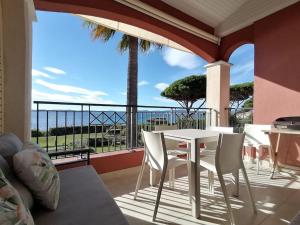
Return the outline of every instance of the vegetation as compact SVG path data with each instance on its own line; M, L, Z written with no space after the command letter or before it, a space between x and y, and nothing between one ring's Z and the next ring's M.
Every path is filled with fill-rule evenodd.
M245 101L243 105L243 108L253 108L253 97L251 97Z
M138 92L137 88L138 80L138 51L144 52L148 52L152 46L162 49L162 45L145 40L139 39L135 37L125 34L123 34L120 41L118 45L118 50L122 53L129 51L128 58L129 56L128 64L127 87L127 105L137 105L137 100ZM115 35L116 31L112 29L108 28L96 23L86 20L85 20L83 25L91 31L91 35L93 40L100 40L106 42L108 41ZM137 110L136 107L127 107L126 111L127 113L127 138L127 143L131 143L131 147L135 147L135 142L130 140L136 140L136 114Z
M202 103L200 104L199 109L205 103L206 93L206 76L204 75L192 75L179 80L178 80L174 82L168 87L163 91L161 92L161 96L177 101L186 111L188 116L192 116L191 110L196 102L201 99L202 99Z
M43 131L39 131L39 133L36 129L32 129L34 130L31 130L31 137L37 137L37 133L39 137L45 136L46 134L47 133Z
M89 142L88 135L89 134L71 134L64 136L57 136L57 140L55 136L49 136L48 139L48 146L49 152L57 151L56 150L56 142L58 151L65 151L64 148L66 144L67 150L72 150L74 146L75 149L81 147L81 136L83 141L82 144L84 147L88 147L91 142L95 143L95 134L93 133L94 134L90 134L90 140ZM95 153L99 153L111 151L115 151L115 146L113 146L114 140L112 139L108 144L107 140L102 146L97 145L96 149L95 147L94 149L94 144L90 145L90 149L91 147ZM47 145L47 137L39 137L39 144L41 147L46 149ZM125 149L127 148L124 144L116 143L116 150ZM37 142L37 138L36 137L32 137L32 141L36 143ZM97 137L101 138L102 133L97 133ZM73 142L74 139L74 144Z
M245 103L245 101L249 99L253 94L253 82L246 82L248 83L244 83L233 85L230 88L230 98L231 104L230 102L230 107L239 108Z

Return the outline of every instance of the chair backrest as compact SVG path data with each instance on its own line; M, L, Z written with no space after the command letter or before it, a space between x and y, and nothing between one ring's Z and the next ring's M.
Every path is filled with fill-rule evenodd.
M165 143L167 151L168 150L176 150L178 147L178 141L169 139L165 139ZM178 125L156 125L154 128L155 131L173 130L179 129L177 127L177 126Z
M233 127L224 127L210 126L212 127L207 127L206 130L212 131L216 131L222 133L233 133ZM213 150L215 150L217 147L218 142L214 141L216 142L209 142L205 144L206 149Z
M211 126L212 127L207 127L206 130L215 131L217 131L223 133L233 133L233 127L225 127Z
M227 134L223 133L219 135L218 143L216 151L215 160L216 169L221 171L222 175L223 174L231 173L241 168L243 164L242 157L242 151L245 134L244 133L240 134Z
M168 162L166 149L165 144L164 137L162 133L156 133L148 132L143 130L142 132L143 136L145 151L145 158L148 165L152 168L160 171L164 171L162 170L167 167L167 162Z
M252 145L255 147L258 147L264 145L269 146L270 144L269 137L267 136L269 135L264 132L266 130L271 130L271 125L265 125L249 124L245 124L244 128L245 136L245 144Z

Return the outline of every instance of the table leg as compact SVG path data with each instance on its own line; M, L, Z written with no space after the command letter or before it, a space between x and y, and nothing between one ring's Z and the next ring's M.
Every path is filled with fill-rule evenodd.
M274 159L273 168L271 173L270 178L273 179L274 174L277 167L278 156L278 152L280 143L281 134L279 132L278 135L276 144L276 148L274 154Z
M191 186L189 187L191 190L192 213L192 216L195 218L199 218L200 216L200 164L199 160L200 156L200 152L198 148L198 145L197 140L193 140L191 144Z

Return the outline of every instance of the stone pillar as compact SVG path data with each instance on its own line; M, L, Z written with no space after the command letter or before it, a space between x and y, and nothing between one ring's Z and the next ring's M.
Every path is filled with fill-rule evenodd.
M2 0L3 50L4 83L4 103L4 132L14 132L18 137L24 141L30 140L31 128L31 66L32 38L32 21L35 20L35 14L32 0Z
M229 124L228 112L225 108L229 107L230 85L230 64L224 61L218 61L207 65L205 67L207 70L207 79L206 102L206 107L211 109L211 116L209 112L207 114L206 126L228 126Z

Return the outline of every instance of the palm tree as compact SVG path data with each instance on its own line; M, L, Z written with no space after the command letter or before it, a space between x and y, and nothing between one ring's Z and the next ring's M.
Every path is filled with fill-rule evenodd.
M127 127L126 134L126 139L127 147L131 148L136 147L137 141L137 133L136 135L137 127L137 123L136 119L137 107L134 107L137 105L138 95L137 85L138 83L138 54L139 50L144 53L148 52L152 46L161 49L162 45L145 40L141 39L125 34L123 34L120 41L118 45L118 50L122 53L129 51L127 82L127 98L126 119L126 123ZM86 20L84 22L84 26L91 30L91 36L93 40L100 40L104 42L108 41L115 35L116 31L96 23Z

